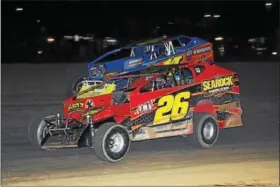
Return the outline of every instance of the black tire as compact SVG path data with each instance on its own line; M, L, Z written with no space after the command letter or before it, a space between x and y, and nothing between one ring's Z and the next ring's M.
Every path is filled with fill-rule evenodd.
M41 147L49 137L50 136L47 132L46 134L46 129L48 126L48 125L44 120L44 118L40 117L34 117L31 122L28 128L28 135L30 143L37 147L37 148L41 148ZM45 117L47 118L51 118L55 116L53 115L49 116Z
M125 127L118 125L113 122L108 122L103 124L98 128L94 137L94 150L97 157L103 161L115 163L120 161L125 157L128 152L130 148L131 141L129 135L129 134ZM117 153L112 153L114 152L110 151L109 144L109 140L112 136L118 134L119 138L121 137L123 145Z
M209 148L213 146L217 141L219 136L219 129L217 121L212 115L205 113L199 113L195 114L193 122L193 135L190 136L190 141L192 145L196 147ZM208 127L211 128L212 133L210 133L210 137L205 136L205 135L203 132L204 129Z
M66 92L66 97L70 97L76 94L76 87L78 84L79 83L82 81L88 79L85 77L78 77L80 78L76 78L75 80L68 84Z

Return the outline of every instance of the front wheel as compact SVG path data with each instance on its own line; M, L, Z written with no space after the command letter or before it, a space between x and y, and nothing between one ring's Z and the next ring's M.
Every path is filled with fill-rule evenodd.
M129 135L129 134L125 127L116 124L112 122L108 122L103 124L98 128L94 137L94 149L96 156L100 159L104 161L110 162L114 162L115 163L120 161L125 157L128 152L130 148L131 141Z
M46 142L50 135L49 132L49 127L48 123L45 122L45 119L49 119L47 120L54 118L54 115L51 115L44 118L35 117L32 121L28 128L28 135L30 143L31 143L37 147L41 148L44 143Z

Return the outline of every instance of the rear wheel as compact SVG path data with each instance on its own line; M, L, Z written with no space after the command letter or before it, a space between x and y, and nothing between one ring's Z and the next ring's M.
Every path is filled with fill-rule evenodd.
M197 113L199 114L195 114L194 118L193 129L193 134L190 138L190 142L193 143L191 144L197 147L209 148L213 146L217 141L219 136L219 129L218 124L216 120L212 115L205 113Z
M125 127L116 124L112 122L108 122L103 124L98 128L94 137L94 149L96 156L100 159L104 161L111 162L118 162L122 160L125 157L128 152L130 148L131 141L129 135L129 134Z

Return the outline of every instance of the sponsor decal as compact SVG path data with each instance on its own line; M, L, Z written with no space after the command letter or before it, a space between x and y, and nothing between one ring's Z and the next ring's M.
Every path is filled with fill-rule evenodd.
M87 100L86 103L86 107L85 105L86 109L91 108L94 106L93 101L91 100Z
M177 56L172 58L171 58L163 62L164 65L174 65L181 64L179 63L183 60L183 56Z
M136 110L136 113L137 115L146 113L151 112L153 108L153 104L154 100L151 100L149 101L139 105L138 106Z
M142 58L140 58L133 60L129 61L128 65L130 66L128 67L132 67L138 65L142 63Z
M194 56L196 54L198 54L210 51L211 50L211 46L207 47L206 47L194 50L193 52Z
M79 103L81 102L77 103L74 103L68 106L68 112L72 112L81 110L84 105L84 103Z
M233 76L226 76L228 77L224 77L210 80L206 81L204 81L202 82L203 90L204 91L210 92L211 93L215 92L228 90L229 88L230 87L234 85L233 80Z

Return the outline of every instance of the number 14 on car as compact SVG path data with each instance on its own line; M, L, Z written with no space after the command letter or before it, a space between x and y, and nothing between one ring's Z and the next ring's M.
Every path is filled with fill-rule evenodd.
M157 125L161 124L168 123L171 121L181 120L182 119L188 114L189 108L189 100L191 95L189 91L185 91L187 92L181 92L174 96L172 95L167 95L160 98L158 102L158 108L156 111L154 118L153 125Z

